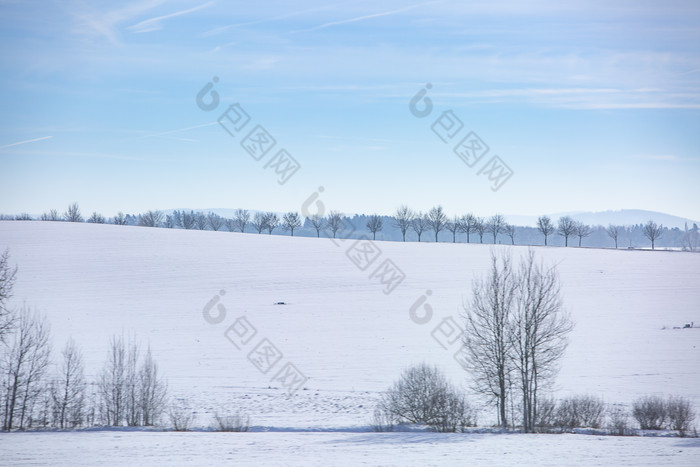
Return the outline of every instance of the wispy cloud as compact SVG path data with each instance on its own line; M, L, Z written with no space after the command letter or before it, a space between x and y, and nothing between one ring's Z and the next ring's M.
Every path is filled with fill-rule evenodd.
M104 38L115 45L120 43L119 38L118 24L125 22L130 21L150 10L166 2L166 0L153 0L149 1L134 3L114 10L106 11L97 11L86 9L75 8L71 5L69 11L78 21L78 26L75 31L81 33L95 34Z
M437 3L436 1L430 1L398 9L377 13L340 20L329 22L307 29L294 32L307 31L313 31L339 25L361 21L386 16L398 14L418 8L427 5Z
M54 151L20 149L12 153L25 156L32 156L58 158L79 158L98 159L121 160L144 160L149 158L152 159L152 154L147 157L126 155L115 153L109 153L89 151L90 152L72 151Z
M160 16L148 19L128 27L131 30L136 33L141 33L150 32L162 29L161 21L168 19L188 14L211 6L215 3L211 1L201 5L191 8Z
M319 7L310 8L274 16L272 17L232 24L220 27L207 31L202 34L205 37L217 35L234 28L254 25L277 21L314 12L327 10L331 9L335 6L343 4L332 4Z
M217 125L219 122L211 122L209 123L203 124L172 130L156 133L145 135L144 134L143 138L156 137L163 137L177 133L210 126ZM181 139L185 141L189 141L196 142L197 140L181 138L175 138L177 139Z
M433 96L444 99L466 99L482 102L500 102L504 103L517 101L553 107L588 110L619 109L696 109L700 108L700 94L694 92L682 93L675 93L667 90L654 88L636 88L632 89L612 88L582 88L558 87L556 88L533 88L489 89L466 92L436 92Z
M16 146L30 143L44 140L49 139L54 137L52 136L43 136L45 137L41 137L22 141L0 146L0 149L2 149Z

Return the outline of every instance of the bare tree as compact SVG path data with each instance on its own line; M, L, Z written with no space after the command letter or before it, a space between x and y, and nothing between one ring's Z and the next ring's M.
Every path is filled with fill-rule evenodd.
M687 223L685 223L685 227L684 234L682 241L682 247L684 251L689 251L694 252L700 250L700 230L696 224L694 224L692 229L688 229Z
M146 227L159 227L163 219L163 212L156 210L150 210L145 213L138 216L138 225Z
M579 239L579 247L583 246L582 245L582 238L590 236L591 232L591 228L587 225L579 221L575 221L575 234Z
M514 239L516 231L516 227L514 225L510 224L506 224L504 228L504 232L511 240L511 244L514 245Z
M548 268L536 263L534 254L531 250L521 263L518 279L518 289L511 336L513 340L513 360L519 380L519 387L522 397L522 421L525 432L534 432L537 416L538 391L556 375L558 362L567 347L567 335L573 328L573 324L568 315L564 313L560 295L560 286L555 266Z
M165 215L165 218L162 225L166 228L170 228L171 229L175 227L176 223L173 215Z
M14 219L17 221L31 221L34 219L27 213L22 213L17 215L16 215Z
M149 346L138 375L140 411L142 416L142 421L143 425L150 426L154 425L158 420L164 411L167 399L167 384L159 375L158 370L158 366L152 357L150 346Z
M394 218L394 224L401 232L404 243L406 239L406 234L407 230L411 227L411 222L414 216L413 211L409 207L405 205L401 205L396 211Z
M237 227L236 222L234 218L224 218L223 221L228 231L233 232L237 231Z
M376 240L376 233L382 230L383 226L383 222L381 217L377 214L372 214L374 215L369 216L368 220L366 224L367 229L373 234L373 239Z
M104 224L106 220L105 220L104 216L103 216L95 211L92 214L88 219L87 222L91 223L95 223Z
M411 227L418 236L418 242L420 242L422 233L429 228L429 223L426 215L420 212L419 211L411 221Z
M31 416L35 404L38 400L45 386L43 379L49 365L50 350L49 335L49 325L44 317L24 307L19 312L16 329L13 334L8 353L4 357L1 366L4 379L3 384L4 393L2 402L3 408L3 429L8 431L16 427L21 429L25 428L25 424Z
M663 234L663 229L664 229L662 225L657 225L652 219L645 224L643 228L643 232L646 238L650 239L652 246L652 250L656 249L655 248L655 241L660 238Z
M140 349L139 344L130 339L126 350L126 366L124 390L125 396L125 410L126 422L128 426L136 426L140 425L141 419L141 407L139 397L139 388L137 364L139 359Z
M459 230L460 232L461 226L461 220L458 216L454 216L454 218L446 223L446 229L452 233L453 235L453 243L456 243L456 235Z
M466 368L472 376L475 390L485 396L496 405L499 422L503 428L507 427L507 406L511 383L511 374L514 368L511 351L513 346L510 334L518 286L516 274L513 270L511 258L505 255L499 257L492 251L491 258L491 269L487 277L474 281L472 288L473 294L471 302L466 307L466 327L463 341L466 351Z
M620 226L611 224L607 227L606 231L609 237L613 239L615 243L615 247L617 250L618 246L618 242L620 231Z
M40 220L45 221L57 221L61 220L57 210L56 209L52 209L47 213L43 213L40 218Z
M343 217L341 213L335 211L331 211L327 217L326 224L328 228L332 233L335 239L338 231L342 228L343 222Z
M237 209L234 214L234 220L235 224L242 234L245 230L246 226L250 221L250 214L248 210L242 209Z
M324 220L322 216L318 214L313 214L309 219L310 222L317 233L317 237L321 238L320 237L320 231L324 226L325 221Z
M110 343L110 348L108 353L108 357L99 380L98 387L100 402L100 410L103 423L107 425L119 426L126 417L126 388L128 357L126 348L122 337L112 336Z
M69 206L67 210L64 214L64 220L71 222L82 222L83 220L79 207L77 203L74 203Z
M189 214L183 210L181 218L181 222L184 229L194 229L196 226L197 221L198 223L198 217L201 221L201 215L200 217L191 210Z
M292 212L285 213L282 219L283 229L286 231L290 231L292 237L294 234L294 230L302 225L301 219L300 215L296 212Z
M442 206L433 207L429 212L427 216L429 228L435 232L435 241L438 242L438 235L440 231L444 229L447 221L447 217L443 210Z
M546 246L548 242L548 236L554 233L555 227L551 220L551 218L545 215L538 218L537 223L537 227L540 232L544 235L544 245Z
M184 211L174 211L173 215L176 225L184 229L194 229L195 223L197 216L192 210L188 213Z
M58 377L51 383L51 395L53 410L53 417L54 425L62 429L70 427L74 428L83 424L85 413L85 386L84 371L82 355L72 339L69 339L62 352L62 359Z
M461 218L460 225L460 231L467 234L467 243L470 243L470 234L475 231L475 226L476 218L473 214L469 213Z
M5 250L0 256L0 344L4 343L7 334L12 330L14 322L14 317L12 311L8 307L7 302L12 296L12 290L16 280L17 266L11 267L9 263L9 250Z
M565 239L565 246L568 246L568 238L574 234L576 230L576 223L572 218L568 216L564 216L559 219L557 231L559 235L563 236Z
M487 230L487 225L483 217L476 217L474 221L474 231L478 234L480 239L480 243L483 243L483 238L484 234Z
M116 225L126 225L127 223L126 217L125 217L124 213L120 211L115 215L113 219L113 223Z
M266 215L260 212L256 212L251 223L251 224L258 234L259 234L263 233L261 232L266 229Z
M493 243L496 244L498 234L503 233L505 228L506 224L504 217L500 214L496 214L488 219L486 223L486 231L493 235Z
M207 219L205 215L201 212L198 212L194 214L194 227L199 230L205 230L207 225Z
M220 230L224 223L224 219L215 213L211 212L210 211L207 215L207 222L212 231L216 231Z
M280 220L277 214L272 212L268 212L270 213L265 214L265 225L268 232L270 236L274 229L278 227L280 223Z

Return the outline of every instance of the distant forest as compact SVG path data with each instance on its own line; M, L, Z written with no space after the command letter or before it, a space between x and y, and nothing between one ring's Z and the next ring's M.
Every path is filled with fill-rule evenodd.
M676 227L668 228L651 220L644 224L626 225L588 225L566 216L558 218L539 217L537 227L510 225L500 213L489 217L480 217L470 214L449 217L439 205L426 213L416 212L405 206L400 207L393 216L358 214L350 216L332 211L324 215L304 216L297 212L279 213L236 209L232 217L223 217L215 213L191 210L153 211L137 214L125 214L121 212L109 219L96 211L84 218L77 203L73 203L63 214L54 209L34 218L28 214L12 215L0 215L0 220L82 222L165 228L223 231L308 237L347 238L367 237L379 241L441 242L528 245L571 246L610 248L665 248L700 251L700 232L697 224L686 225L684 229Z

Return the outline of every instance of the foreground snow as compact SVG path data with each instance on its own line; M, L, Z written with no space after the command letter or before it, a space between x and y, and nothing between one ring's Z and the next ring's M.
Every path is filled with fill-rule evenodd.
M219 465L383 465L387 466L430 465L452 465L516 467L529 466L697 466L700 462L700 439L617 437L603 437L580 435L464 434L404 433L250 433L69 432L65 433L16 433L0 435L0 449L3 465L46 465L49 459L52 466L126 465L131 466L175 465L192 466Z
M81 224L32 222L0 222L0 251L9 247L12 261L20 265L14 301L42 310L51 322L55 356L70 335L84 352L88 376L95 377L104 361L110 336L123 333L150 345L175 397L198 413L194 426L209 427L214 414L248 413L252 425L272 430L267 433L162 433L140 432L13 433L0 435L1 464L92 465L98 463L208 465L219 460L258 465L347 463L351 464L586 465L700 465L698 440L606 437L579 435L515 435L404 433L357 433L368 428L375 401L406 365L422 361L439 364L456 383L467 385L466 374L452 357L458 346L445 340L445 318L454 318L459 324L463 302L469 298L472 278L488 270L491 245L376 242L382 253L375 264L361 271L346 253L353 243L322 239ZM688 322L700 323L700 255L676 252L623 251L541 247L534 250L547 263L558 264L565 304L576 323L555 389L558 396L587 393L624 405L645 394L680 394L700 405L700 329L672 329ZM263 374L248 358L253 346L266 338L283 354L278 366ZM403 282L388 295L371 271L388 258L406 274ZM272 378L284 363L293 363L309 380L292 396ZM247 347L238 350L225 336L226 329L242 316L258 331ZM409 318L409 309L429 290L434 317L426 324L417 324ZM221 324L206 323L201 310L224 289L226 293L218 299L228 312ZM489 424L490 410L479 415L480 425ZM519 255L528 251L523 247L502 247Z

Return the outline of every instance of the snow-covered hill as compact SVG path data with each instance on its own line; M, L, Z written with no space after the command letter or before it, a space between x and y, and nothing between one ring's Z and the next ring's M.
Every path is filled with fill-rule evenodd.
M0 249L8 248L19 270L13 302L41 309L50 319L56 353L70 335L84 351L88 373L96 374L104 360L110 335L124 333L150 345L174 393L200 412L200 424L208 424L211 411L234 407L249 412L255 425L298 428L349 427L367 425L377 393L387 388L405 366L422 361L439 364L456 383L466 384L466 375L453 357L460 343L452 342L451 326L461 323L462 304L469 297L471 280L488 269L491 245L377 242L373 254L358 254L355 241L104 225L18 221L0 223ZM606 401L626 403L643 394L682 394L700 405L700 329L672 329L692 321L700 326L700 255L677 252L626 251L536 247L536 254L547 263L558 264L565 304L577 323L555 387L557 394L582 393L601 395ZM389 294L377 270L394 264L405 278ZM416 324L408 311L423 296L434 312L427 324ZM307 379L293 397L285 397L284 372L297 370ZM520 256L526 247L503 247ZM226 315L216 323L220 304ZM262 361L259 350L272 350ZM209 322L202 314L209 302Z

